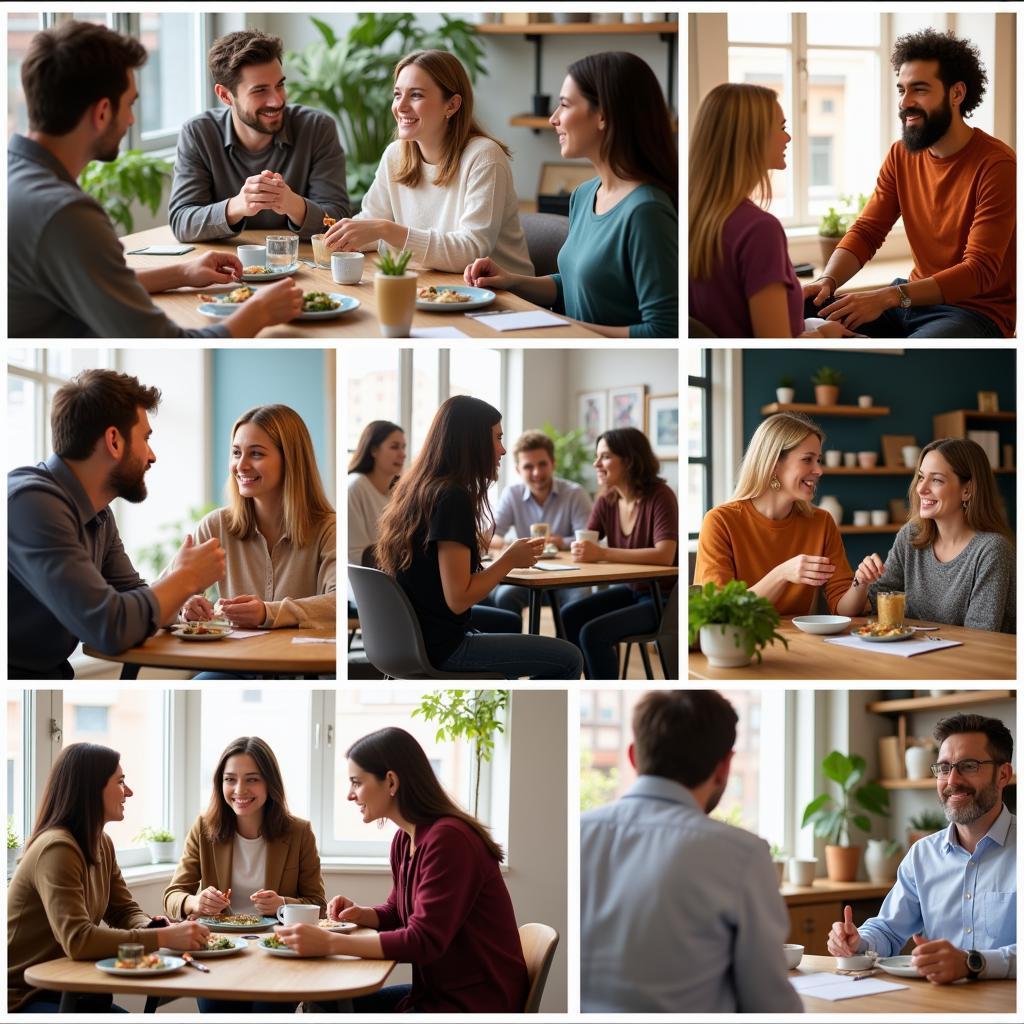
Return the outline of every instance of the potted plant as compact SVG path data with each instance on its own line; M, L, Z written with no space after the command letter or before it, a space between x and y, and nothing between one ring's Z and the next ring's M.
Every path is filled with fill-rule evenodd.
M777 875L779 886L783 883L787 859L787 855L784 849L780 846L776 844L770 844L770 853Z
M559 477L586 486L588 482L585 472L593 460L593 451L585 441L586 432L581 428L576 428L562 434L547 420L541 429L552 440L555 450L555 463Z
M826 778L839 788L839 801L827 793L817 796L805 808L801 827L813 826L815 836L828 840L825 848L827 875L831 881L854 881L856 877L862 848L850 844L850 824L865 832L870 831L871 823L868 814L855 809L854 804L863 811L888 817L889 793L875 781L859 785L863 777L866 765L864 758L858 755L846 755L834 750L822 761L822 771Z
M7 820L7 875L8 879L13 875L21 848L21 841L18 835L14 829L14 821L13 816L9 816Z
M912 846L916 841L941 829L947 824L944 818L938 811L929 809L911 817L908 824L907 835L908 846Z
M868 839L865 857L865 867L870 881L877 884L890 883L895 881L899 864L902 858L903 850L901 845L897 840L879 839Z
M153 864L175 861L174 850L175 837L171 832L165 829L156 829L146 826L133 838L133 842L138 843L145 840L148 844L151 856L151 860Z
M788 641L775 630L780 623L779 614L770 601L749 591L744 581L731 580L720 590L714 582L709 582L700 590L691 592L689 599L689 640L692 645L699 635L701 649L713 667L740 667L749 664L753 656L762 661L761 649L778 639L788 650Z
M374 281L375 296L379 323L382 336L390 338L408 338L415 309L418 274L406 269L413 253L407 250L397 254L389 247L385 247L384 252L379 256Z
M819 222L818 235L823 267L827 264L840 240L867 203L868 195L858 194L855 201L852 195L840 194L839 199L839 209L830 206Z
M780 405L792 404L795 396L794 381L791 376L785 375L780 378L776 391L777 400Z
M134 220L130 206L135 200L148 208L151 214L156 215L162 201L164 186L173 175L173 165L170 161L135 150L127 150L112 161L90 161L79 175L79 187L99 201L112 221L123 229L123 234L131 234L134 229Z
M839 388L844 378L844 374L832 367L822 366L812 376L811 381L814 386L815 401L818 406L831 406L838 404Z

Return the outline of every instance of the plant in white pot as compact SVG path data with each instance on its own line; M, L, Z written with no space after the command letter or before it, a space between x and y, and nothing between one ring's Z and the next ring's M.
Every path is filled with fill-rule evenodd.
M7 877L11 877L15 869L21 847L21 841L18 835L14 829L13 816L9 816L7 820Z
M777 402L782 405L793 403L795 396L795 390L794 381L791 376L785 375L780 378L776 391Z
M156 829L146 826L133 838L133 842L147 841L149 847L152 864L171 862L175 861L174 850L175 838L172 832L165 829Z
M897 840L881 839L868 839L864 861L866 871L871 882L878 884L890 883L896 880L898 867L903 855L902 845Z
M778 613L770 601L748 590L745 582L733 580L720 589L711 581L698 591L694 589L689 598L689 640L692 645L699 636L701 649L711 666L724 668L746 666L754 656L761 662L761 649L779 639L788 650L788 641L775 630L781 622Z
M382 336L390 338L409 337L416 302L418 274L406 269L413 255L408 249L398 254L386 247L378 257L377 270L374 277L374 286L379 324Z

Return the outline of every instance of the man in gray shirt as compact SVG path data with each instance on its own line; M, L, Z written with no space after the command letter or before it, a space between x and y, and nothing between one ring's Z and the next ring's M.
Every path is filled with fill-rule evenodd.
M8 148L8 330L11 337L250 337L264 327L289 320L301 311L302 290L288 280L263 288L227 319L210 327L187 331L170 320L152 301L148 294L184 286L202 287L234 281L242 267L234 253L208 253L199 258L134 272L127 266L122 247L102 206L78 186L76 177L90 160L116 160L120 142L134 120L131 107L137 97L134 72L147 58L142 45L101 25L71 21L34 35L20 69L30 119L28 136L13 135Z
M151 431L147 414L158 406L159 390L142 386L136 378L106 370L87 370L58 389L52 402L51 425L55 452L44 463L11 471L8 477L8 679L70 679L75 675L68 660L80 640L114 654L141 642L161 626L173 620L185 600L225 575L225 555L216 537L198 546L188 537L159 581L147 587L125 553L109 504L116 496L135 503L146 498L145 474L156 459L149 442Z
M217 95L226 106L197 115L182 126L179 136L169 211L172 230L180 241L197 241L232 236L247 228L297 232L303 239L324 230L324 215L337 219L351 216L351 209L346 188L345 161L334 120L326 113L297 105L287 106L281 39L253 30L233 32L216 41L207 60Z

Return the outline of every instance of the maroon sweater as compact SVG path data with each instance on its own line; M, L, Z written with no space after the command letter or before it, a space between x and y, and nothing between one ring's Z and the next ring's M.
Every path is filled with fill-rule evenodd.
M410 963L413 969L412 993L397 1006L400 1011L433 1012L522 1012L528 989L528 977L512 905L497 862L490 854L477 834L461 820L445 816L429 824L416 826L416 852L409 858L410 837L400 829L393 839L390 856L394 885L386 904L377 907L381 947L385 958Z

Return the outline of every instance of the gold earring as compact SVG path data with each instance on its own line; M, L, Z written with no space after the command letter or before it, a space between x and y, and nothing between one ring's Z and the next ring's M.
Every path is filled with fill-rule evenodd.
M781 482L777 476L773 475L770 481L769 485L771 489L777 491L781 489Z

